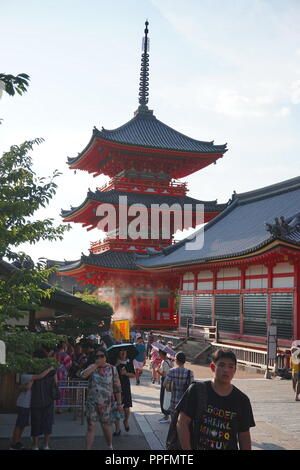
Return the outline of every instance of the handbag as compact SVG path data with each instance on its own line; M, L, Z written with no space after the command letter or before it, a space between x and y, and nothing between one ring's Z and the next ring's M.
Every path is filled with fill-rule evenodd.
M172 381L166 381L165 379L163 386L164 387L166 392L172 392L174 389L174 382Z
M172 396L171 392L169 392L165 390L164 394L163 405L163 409L167 411L169 410L171 401L171 394Z

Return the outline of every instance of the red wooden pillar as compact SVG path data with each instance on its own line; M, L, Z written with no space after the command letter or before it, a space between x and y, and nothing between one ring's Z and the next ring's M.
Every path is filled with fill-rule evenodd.
M183 275L184 277L183 273L180 278L180 290L183 290Z
M274 264L269 264L267 265L268 271L267 277L268 281L267 292L267 329L271 324L271 294L270 289L272 289L273 285L273 267L276 265Z
M198 279L198 273L194 273L194 291L198 290L197 289Z
M194 284L193 301L193 319L192 321L195 325L196 321L195 319L196 311L196 295L198 280L198 272L194 273Z
M241 276L240 295L240 335L243 336L244 332L244 304L243 300L244 300L243 292L245 288L245 276L246 266L244 266L240 268Z
M293 322L293 340L300 338L300 264L299 260L295 260L294 267L294 301Z
M217 277L218 269L213 269L213 287L212 304L212 315L211 319L212 325L215 325L215 291L217 288Z
M132 314L130 325L131 327L135 325L136 321L136 297L133 295L134 296L130 296L130 302Z
M194 277L193 286L194 291L190 291L192 296L192 318L191 323L193 324L195 323L195 275L196 277L195 273L192 273Z

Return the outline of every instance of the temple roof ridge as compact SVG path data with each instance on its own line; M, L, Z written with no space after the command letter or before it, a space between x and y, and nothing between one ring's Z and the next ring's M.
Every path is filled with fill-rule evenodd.
M223 144L214 144L214 140L210 141L197 140L176 130L158 119L152 114L138 113L126 123L114 129L105 129L103 126L101 130L94 128L93 136L101 138L105 140L130 145L136 145L149 148L159 148L167 150L174 150L194 152L207 152L212 153L220 152L225 153L227 150L227 143Z
M234 199L238 200L239 204L243 204L262 199L271 197L277 194L281 194L292 191L296 189L300 188L300 176L293 178L276 183L260 188L254 190L241 193L234 193Z

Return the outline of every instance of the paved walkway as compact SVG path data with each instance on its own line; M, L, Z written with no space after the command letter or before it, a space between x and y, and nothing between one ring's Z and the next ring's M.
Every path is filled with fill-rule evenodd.
M250 372L238 371L233 383L250 397L257 426L251 430L254 450L291 450L300 449L300 402L295 402L293 397L291 381L275 379L267 380L260 375ZM169 425L159 423L160 416L159 395L160 386L150 382L150 372L147 368L143 374L140 387L136 385L132 380L133 410L130 420L130 430L127 434L122 426L121 436L114 438L113 445L115 450L163 450L167 432ZM51 442L51 448L55 450L85 449L85 441L86 425L80 425L80 419L74 420L72 413L65 412L61 415L56 415ZM8 449L9 440L15 421L16 414L1 414L0 419L0 449ZM211 375L209 368L195 365L188 365L194 372L196 379L210 379ZM95 441L94 449L105 449L106 447L102 433L99 426ZM29 430L27 428L23 441L26 446L30 448Z

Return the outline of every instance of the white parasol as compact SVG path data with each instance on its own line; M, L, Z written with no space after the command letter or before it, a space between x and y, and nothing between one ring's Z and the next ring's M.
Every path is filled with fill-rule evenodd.
M152 344L152 348L158 351L160 350L166 352L170 357L175 358L176 352L172 349L169 347L162 344L158 342L153 342Z

